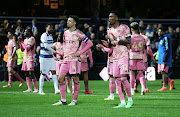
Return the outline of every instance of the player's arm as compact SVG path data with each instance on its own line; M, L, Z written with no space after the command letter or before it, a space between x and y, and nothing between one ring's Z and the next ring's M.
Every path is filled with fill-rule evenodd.
M56 53L56 51L50 47L48 43L47 42L47 38L45 36L41 37L43 39L41 40L44 45L45 49L46 49L54 53Z
M23 41L20 42L20 44L25 50L29 51L33 45L29 44L25 45ZM32 41L31 41L32 42ZM33 44L33 43L32 44Z
M155 58L154 58L152 50L150 45L148 45L147 48L147 50L153 61L155 61Z
M93 65L93 61L91 49L88 49L88 54L90 62L90 69Z
M14 45L13 48L12 55L10 56L14 57L15 56L17 47Z
M79 54L81 54L85 52L90 48L94 45L93 44L91 40L87 37L83 39L82 39L86 44L87 45L83 48L81 48L83 49L79 51Z
M170 55L170 42L169 41L171 40L166 37L165 38L165 49L166 49L163 60L164 64L166 64L166 62L167 62Z

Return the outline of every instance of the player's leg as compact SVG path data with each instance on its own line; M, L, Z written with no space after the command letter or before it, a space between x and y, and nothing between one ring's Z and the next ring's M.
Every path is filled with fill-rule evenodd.
M8 87L12 87L12 83L11 85L13 77L12 70L14 69L11 67L6 68L9 70L7 70L8 72L8 84L2 87L5 87L3 88Z
M58 86L58 79L56 75L56 62L52 57L50 60L50 70L52 74L52 79L54 84L55 94L61 93L60 92Z
M144 95L145 93L145 78L143 72L143 70L138 70L138 74L137 77L139 78L141 85L141 95Z
M58 79L56 75L56 71L55 70L51 70L53 83L54 83L55 94L61 93L60 92L58 86Z
M23 91L24 92L32 92L31 79L31 77L29 71L25 71L26 81L28 88L27 90Z
M92 94L94 92L89 90L88 79L88 70L84 72L83 76L85 88L85 94Z
M110 96L109 96L103 100L114 100L114 96L115 86L115 81L116 79L111 75L109 75L109 84ZM118 90L118 89L117 88L117 90Z
M158 74L159 72L162 76L163 82L163 87L160 89L156 91L167 91L167 86L168 78L167 74L168 70L168 67L164 68L163 69L161 64L158 64Z
M71 78L70 80L70 75L68 75L65 77L67 88L67 93L71 93L70 86L70 82Z
M74 83L74 94L72 102L68 105L70 106L73 105L77 105L77 100L80 88L79 75L80 74L75 74L77 75L72 75L72 76Z
M50 66L49 62L50 64L50 62L48 58L40 58L40 71L41 75L40 73L39 84L39 94L41 95L45 95L44 91L43 90L45 76L48 72L49 74Z
M72 102L68 105L70 106L73 105L77 105L77 100L80 88L79 75L81 72L81 62L77 61L72 61L70 62L69 63L69 72L72 76L74 83L74 94Z
M121 84L122 86L121 82L121 78L116 78L116 85L118 90L117 90L119 95L120 101L121 103L117 106L113 107L116 108L125 108L126 106L125 98L124 93L123 91L122 93L122 88Z
M37 79L34 74L34 71L29 71L30 77L32 78L33 86L34 84L34 89L33 93L38 93L38 92Z
M15 67L16 63L15 61L11 61L10 63L11 65L10 66L12 67L11 72L11 74L15 75L18 79L20 82L19 87L21 87L24 81L17 72L12 69Z
M130 70L130 81L131 91L131 95L134 95L135 94L134 90L135 90L134 86L135 82L135 72L132 70Z
M66 88L65 81L65 77L68 73L69 71L69 63L67 62L65 62L61 64L61 66L58 78L59 86L60 93L61 99L62 100L58 100L60 101L54 104L51 105L67 105L66 98Z

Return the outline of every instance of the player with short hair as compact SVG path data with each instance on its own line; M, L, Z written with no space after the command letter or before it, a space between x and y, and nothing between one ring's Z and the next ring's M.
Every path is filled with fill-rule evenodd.
M168 79L170 79L167 75L169 67L172 67L172 48L171 37L170 35L165 33L165 29L166 28L163 27L159 28L158 32L159 38L158 54L158 73L162 75L163 83L163 87L160 89L156 91L167 91L167 85ZM169 90L171 91L173 89L174 79L173 82L170 82L170 86Z
M130 36L131 36L129 27L128 26L124 24L120 24L118 20L119 20L119 12L117 11L111 11L109 15L109 21L112 26L108 31L109 36L110 34L110 39L113 46L113 77L117 78L116 79L116 84L120 99L121 103L117 106L113 108L128 108L132 107L133 103L132 97L131 94L130 85L127 79L128 75L129 75L128 66L128 49L127 45L130 44ZM126 106L126 104L124 94L121 87L121 82L124 87L126 91L128 96L128 101Z
M12 87L11 83L13 78L13 75L15 75L20 81L19 87L21 87L24 81L19 75L16 71L13 70L14 66L15 68L17 58L16 54L17 42L16 44L17 39L17 35L13 33L15 32L11 29L8 33L7 36L8 39L9 37L8 47L7 45L8 51L8 58L7 65L9 78L8 76L8 85L3 86L4 88L7 87Z
M44 79L46 74L49 73L49 70L52 74L52 78L54 85L55 90L55 94L61 93L60 92L58 88L58 80L56 74L56 62L53 57L53 53L56 54L56 52L53 48L52 50L53 44L53 38L52 36L53 28L52 24L46 24L46 32L45 32L41 35L40 44L41 48L40 53L40 71L41 73L39 81L39 94L41 95L45 95L45 93L43 91Z
M139 24L136 22L132 22L130 25L130 27L132 32L131 39L130 50L129 55L130 55L129 59L131 60L129 60L130 66L130 78L131 90L131 94L133 95L135 94L134 90L135 76L135 71L137 71L137 77L140 81L142 89L141 87L141 95L144 95L145 93L145 78L143 72L143 71L145 68L143 58L144 60L144 54L145 42L145 38L139 34L138 35Z
M93 44L84 33L77 29L76 30L76 25L78 22L78 17L73 15L68 17L67 26L70 28L64 32L64 44L63 42L64 48L64 60L62 66L61 64L60 73L58 79L59 83L61 98L61 100L53 105L67 105L66 100L66 88L64 80L66 75L69 73L72 77L74 81L74 93L73 100L69 105L69 106L73 105L77 105L77 98L79 93L80 87L79 79L79 75L81 71L81 64L78 60L78 56L87 51ZM86 46L79 51L80 43L82 41L86 42Z
M26 91L22 91L25 92L32 92L31 82L31 78L32 78L33 86L34 84L34 89L33 93L38 93L37 80L34 74L34 63L35 57L36 43L35 39L32 35L32 33L31 29L26 29L24 33L24 35L26 38L23 42L23 39L19 37L21 51L25 51L24 52L23 60L22 69L20 70L25 71L26 80L28 88Z

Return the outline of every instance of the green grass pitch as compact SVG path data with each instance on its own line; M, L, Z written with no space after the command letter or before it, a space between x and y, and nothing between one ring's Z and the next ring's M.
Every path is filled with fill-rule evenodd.
M12 88L3 88L2 86L8 84L5 82L0 82L0 117L180 117L180 80L175 80L175 90L163 92L157 92L157 89L161 88L161 80L151 81L147 81L147 85L151 92L143 96L140 95L140 93L136 93L133 97L134 102L134 106L129 109L114 109L113 107L117 105L120 102L118 94L115 94L115 101L103 101L109 94L109 82L99 81L93 81L89 80L89 87L94 93L90 95L84 95L84 85L83 81L80 81L81 86L79 95L78 100L78 105L74 106L66 106L62 105L58 106L53 106L50 104L56 103L60 98L60 94L56 95L54 93L53 83L45 81L44 87L44 91L47 95L42 95L30 93L24 93L22 92L28 88L25 82L22 87L18 88L19 82L12 82ZM67 103L71 102L73 98L73 95L67 93ZM140 86L138 88L140 91ZM126 99L127 101L127 96Z

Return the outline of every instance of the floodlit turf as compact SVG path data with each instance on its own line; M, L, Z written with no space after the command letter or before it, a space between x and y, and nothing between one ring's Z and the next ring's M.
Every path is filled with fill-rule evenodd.
M109 83L102 81L89 81L90 90L94 93L90 95L84 95L84 85L83 81L80 82L81 86L80 93L78 99L78 105L74 106L63 106L65 105L57 106L53 106L50 104L56 103L60 98L60 94L56 95L54 93L53 83L46 81L44 85L44 92L48 94L42 95L30 93L22 93L27 87L25 82L22 87L18 88L19 82L12 82L12 88L2 88L3 85L8 84L5 82L0 82L0 117L59 117L161 117L159 116L166 117L180 117L180 80L175 80L175 90L163 92L156 92L157 89L161 88L161 79L156 81L147 81L148 86L151 92L143 96L140 95L140 93L136 93L133 97L134 102L134 106L129 109L114 109L113 107L117 105L120 101L119 100L119 96L115 93L115 101L103 101L109 94ZM67 103L69 103L73 100L73 95L67 93ZM138 88L140 91L140 86Z

